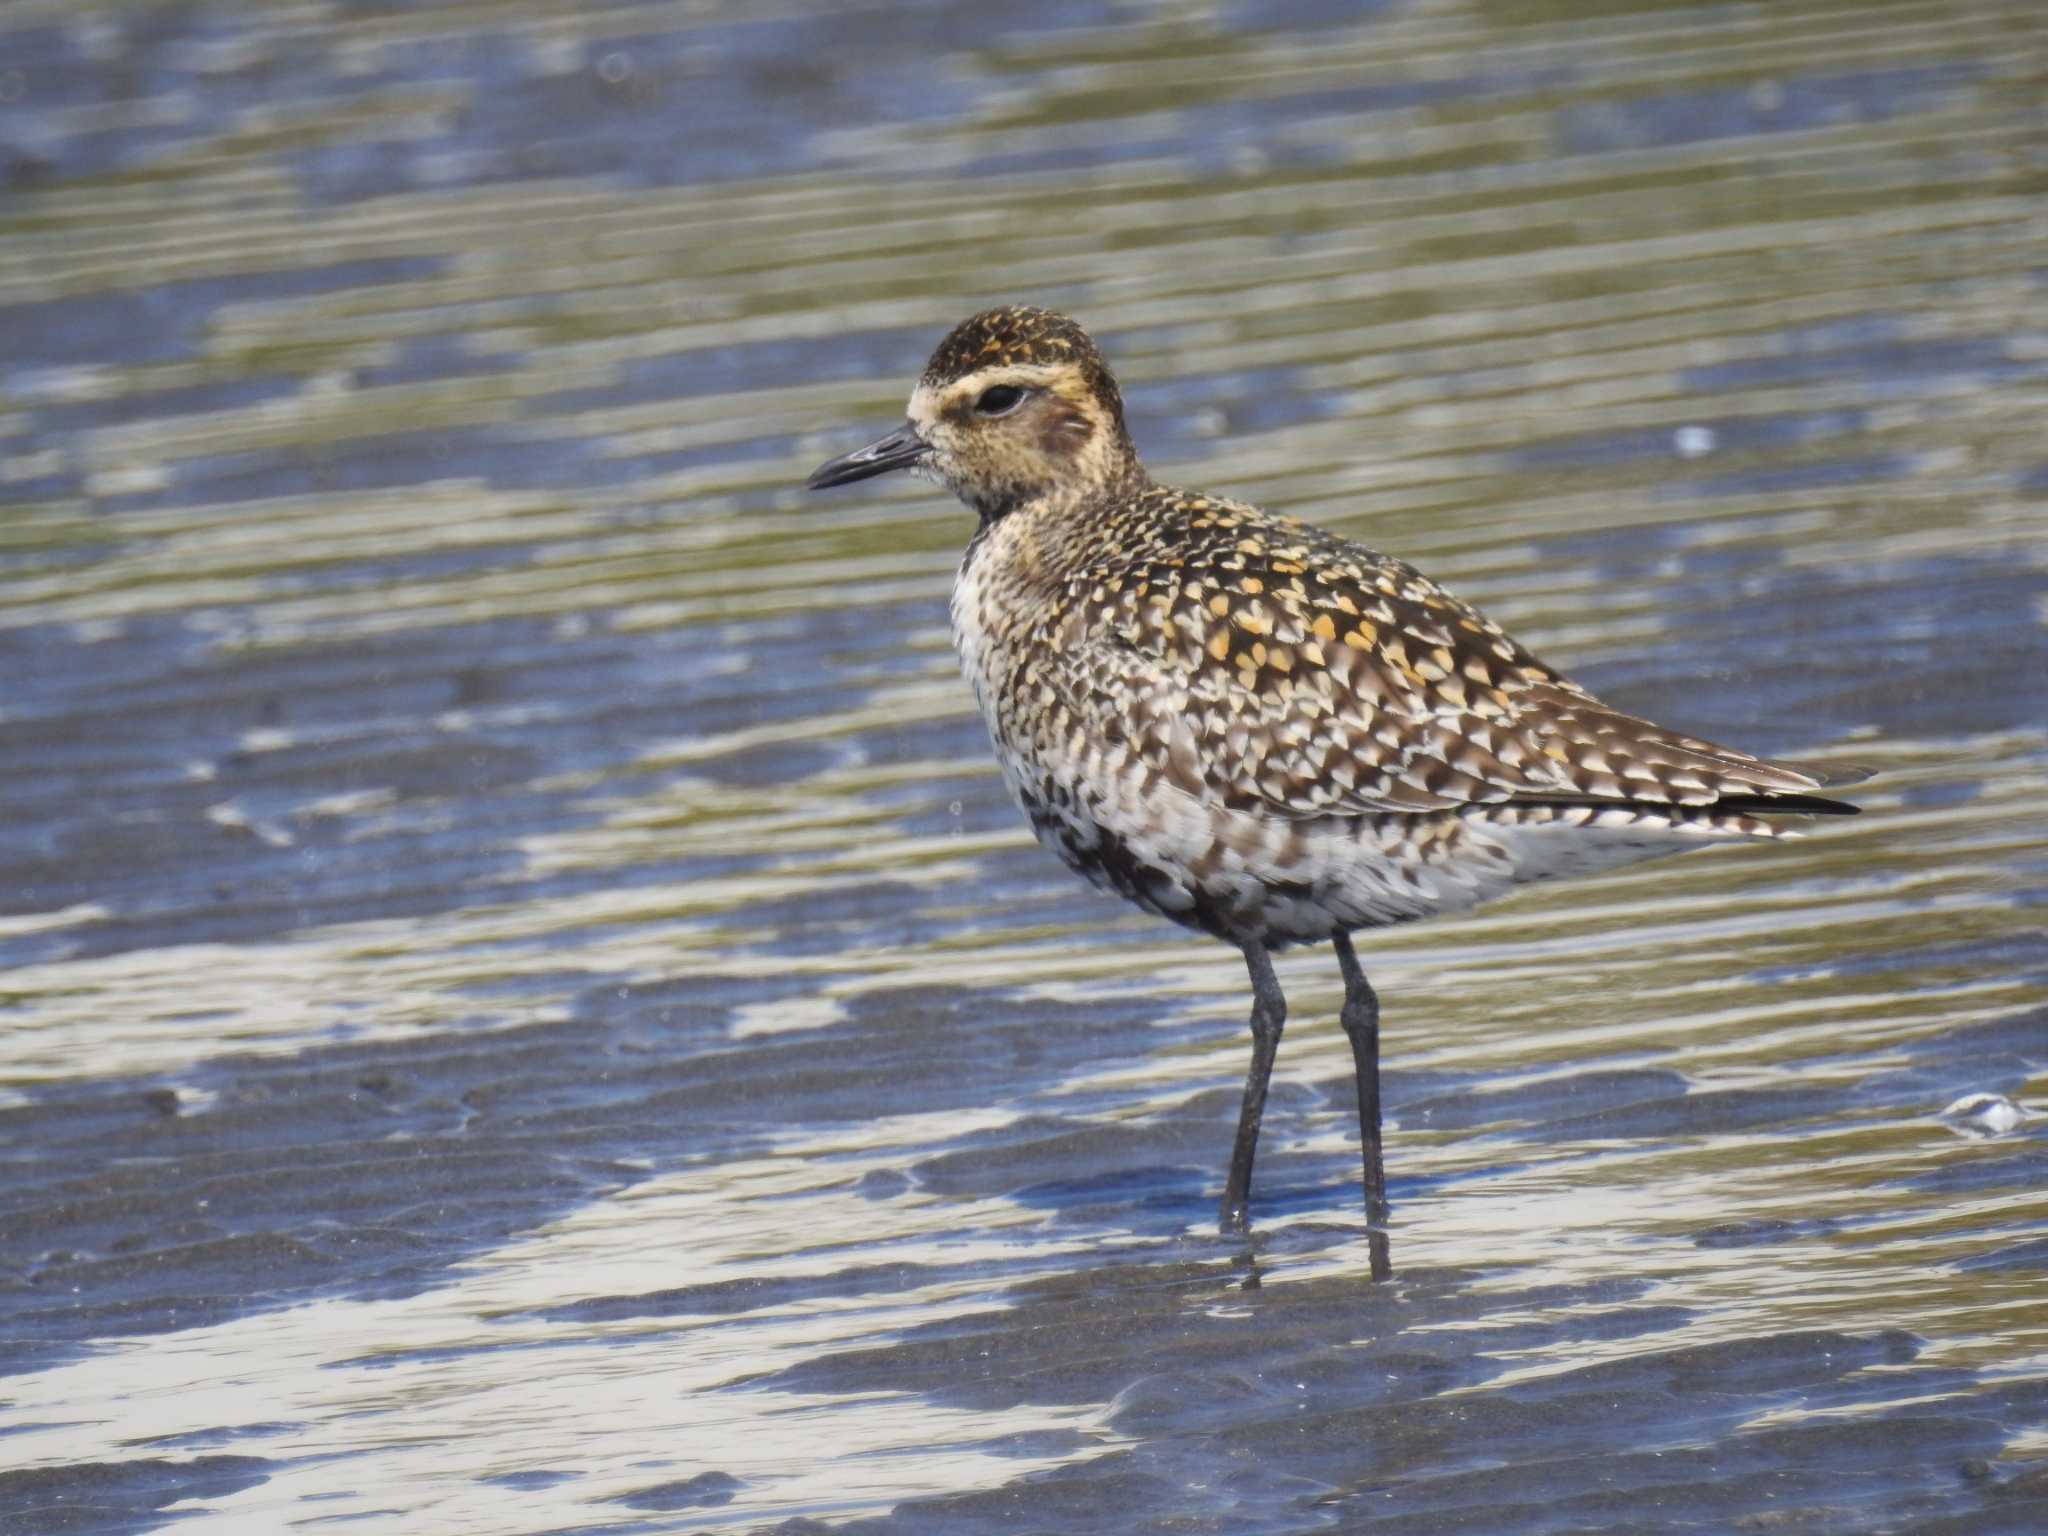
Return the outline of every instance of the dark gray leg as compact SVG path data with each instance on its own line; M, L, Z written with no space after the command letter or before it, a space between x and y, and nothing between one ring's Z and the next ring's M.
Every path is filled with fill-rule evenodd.
M1219 1213L1219 1227L1226 1232L1241 1232L1248 1228L1250 1182L1270 1077L1286 1016L1286 1003L1266 947L1256 942L1243 946L1255 1002L1249 1022L1253 1044L1228 1178Z
M1348 934L1338 933L1332 939L1346 989L1341 1021L1352 1047L1359 1103L1364 1200L1368 1222L1369 1257L1374 1280L1386 1279L1391 1273L1387 1226L1390 1213L1386 1193L1382 1145L1379 1070L1379 1003L1355 955Z

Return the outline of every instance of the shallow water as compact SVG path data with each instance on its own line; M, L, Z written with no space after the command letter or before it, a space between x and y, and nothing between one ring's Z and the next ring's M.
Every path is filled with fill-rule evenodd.
M1594 0L1030 7L582 5L187 7L18 0L0 18L0 906L5 1418L0 1530L993 1531L2035 1531L2048 1524L2048 1119L1995 1127L1940 1112L1971 1092L2048 1108L2048 263L2048 24L2028 0L1715 7ZM1095 896L1034 848L1001 791L943 631L965 514L919 485L806 497L804 471L888 425L935 337L986 300L1069 306L1105 341L1155 470L1324 521L1420 563L1618 704L1747 746L1875 767L1862 817L1787 846L1698 855L1531 893L1470 919L1373 935L1362 952L1385 1003L1394 1282L1366 1284L1351 1092L1328 952L1282 957L1293 1013L1266 1130L1251 1248L1211 1232L1246 1045L1237 957Z

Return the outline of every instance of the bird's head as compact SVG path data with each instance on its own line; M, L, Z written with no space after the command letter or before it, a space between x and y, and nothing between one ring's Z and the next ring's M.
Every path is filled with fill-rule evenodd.
M1077 500L1122 486L1142 474L1125 426L1120 391L1092 341L1074 321L1047 310L1018 306L985 311L958 325L937 348L911 395L905 425L876 442L822 465L807 482L814 490L904 468L944 484L989 521L1032 502Z

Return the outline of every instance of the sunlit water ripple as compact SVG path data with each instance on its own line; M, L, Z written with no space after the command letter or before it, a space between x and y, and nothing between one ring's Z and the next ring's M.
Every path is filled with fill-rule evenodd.
M0 1530L261 1532L850 1531L2036 1531L2048 1525L2048 1119L1942 1117L1966 1093L2048 1110L2048 324L2048 25L2026 0L1691 7L1597 0L1030 7L644 4L226 8L17 0L0 19L0 756L8 1403ZM1281 958L1294 1015L1267 1124L1254 1249L1210 1232L1245 1049L1241 962L1087 891L1033 846L999 787L943 629L965 515L923 486L808 498L802 473L892 420L933 339L977 304L1016 297L1069 306L1106 342L1155 470L1323 521L1421 564L1618 704L1746 745L1872 767L1863 817L1783 847L1702 855L1532 892L1469 919L1372 936L1365 953L1386 1009L1395 1282L1366 1285L1351 1092L1328 953Z

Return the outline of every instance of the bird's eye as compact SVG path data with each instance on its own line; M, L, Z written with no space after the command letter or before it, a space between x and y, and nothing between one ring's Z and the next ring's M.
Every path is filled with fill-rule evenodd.
M977 414L987 417L999 417L1014 411L1024 400L1027 391L1015 385L998 384L985 389L974 402L974 409Z

